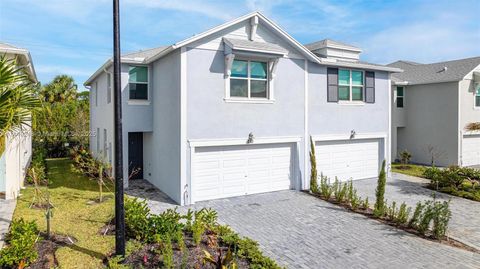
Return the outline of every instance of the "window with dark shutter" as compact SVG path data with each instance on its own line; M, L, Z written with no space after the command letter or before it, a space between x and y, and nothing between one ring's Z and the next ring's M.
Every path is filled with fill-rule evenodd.
M365 102L368 103L375 103L375 73L371 71L366 71L365 74Z
M327 68L327 102L338 102L338 68Z

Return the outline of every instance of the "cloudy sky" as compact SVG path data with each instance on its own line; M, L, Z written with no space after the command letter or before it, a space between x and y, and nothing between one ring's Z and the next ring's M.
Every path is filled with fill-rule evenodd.
M480 0L428 0L424 1L402 0L380 1L338 0L218 0L206 1L184 0L121 0L121 42L123 52L127 52L171 44L254 10L260 11L272 19L301 43L307 43L328 38L360 46L364 51L361 56L362 60L384 64L400 59L427 63L476 56L480 56ZM38 76L42 83L48 83L56 74L65 73L74 77L79 87L112 54L112 0L0 0L0 41L30 49Z

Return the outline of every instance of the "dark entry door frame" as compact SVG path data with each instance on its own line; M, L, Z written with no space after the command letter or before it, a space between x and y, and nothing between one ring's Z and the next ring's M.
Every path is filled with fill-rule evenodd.
M130 177L135 170L137 172L130 179L143 179L143 132L129 132L128 135L128 176Z

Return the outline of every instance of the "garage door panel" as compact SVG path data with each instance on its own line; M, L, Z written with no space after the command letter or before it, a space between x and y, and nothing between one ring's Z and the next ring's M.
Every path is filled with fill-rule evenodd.
M462 140L462 166L480 165L480 135L464 135L463 139Z
M337 177L342 181L353 179L353 180L377 176L379 164L379 149L380 141L377 139L373 140L358 140L324 141L316 143L317 170L324 175L330 177L332 181Z
M291 187L292 155L293 144L271 144L267 145L252 145L197 148L192 166L194 175L192 177L193 196L196 201L228 197L256 193L288 189ZM208 181L209 176L212 180Z

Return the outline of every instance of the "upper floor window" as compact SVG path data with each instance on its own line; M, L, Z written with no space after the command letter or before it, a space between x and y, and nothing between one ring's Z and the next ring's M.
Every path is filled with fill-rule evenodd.
M266 62L249 60L233 60L231 69L230 86L230 97L237 98L256 98L269 99L268 83L268 63Z
M362 71L350 70L340 69L338 75L338 100L345 101L363 101L364 76Z
M403 108L404 106L404 96L405 92L404 91L404 87L397 87L396 90L396 107L399 108Z
M95 99L94 97L95 101L95 106L98 106L98 81L96 81L95 84L95 90L94 88L95 92Z
M110 103L111 101L112 85L112 81L111 77L112 77L110 73L107 73L107 103Z
M148 100L148 68L145 66L130 66L129 71L129 100Z
M476 89L475 100L475 105L476 107L480 107L480 86Z

